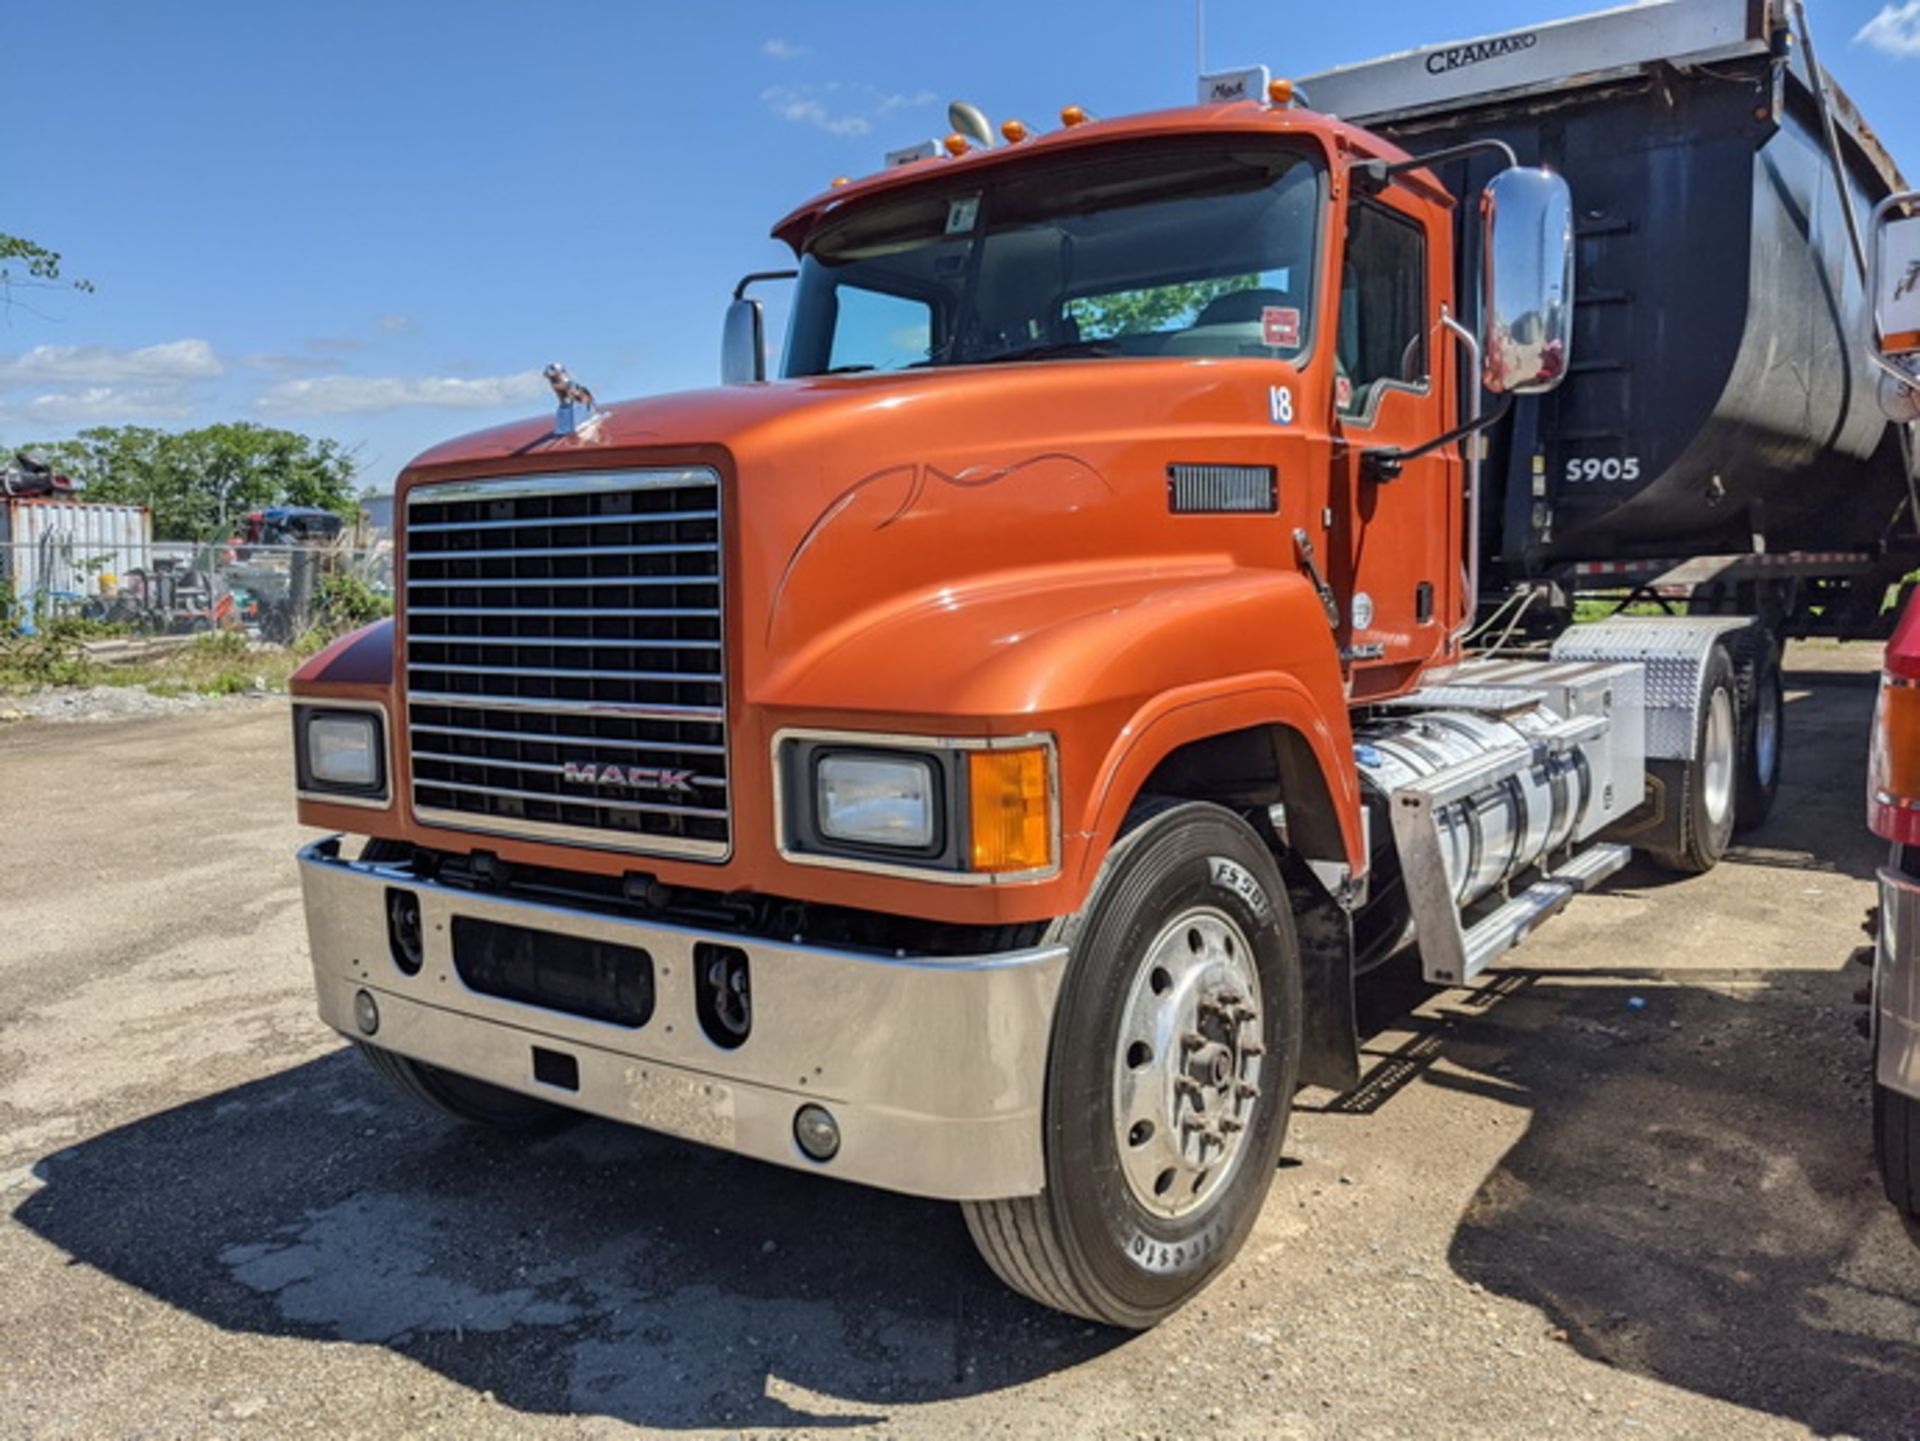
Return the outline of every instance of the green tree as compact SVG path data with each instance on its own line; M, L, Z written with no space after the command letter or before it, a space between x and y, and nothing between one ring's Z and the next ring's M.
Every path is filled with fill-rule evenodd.
M247 511L274 505L312 506L332 510L349 519L356 515L359 494L353 453L337 441L239 421L175 433L141 426L98 427L82 431L73 440L26 447L29 453L86 484L88 500L146 505L152 513L156 540L221 539Z
M45 287L65 284L79 291L91 292L95 287L89 280L62 280L61 255L25 238L0 233L0 296L9 296L15 285L28 284ZM16 270L16 265L24 266L24 281Z
M1070 300L1065 308L1078 324L1082 339L1095 340L1124 335L1150 333L1190 325L1207 304L1222 295L1259 286L1260 276L1250 274L1179 283Z

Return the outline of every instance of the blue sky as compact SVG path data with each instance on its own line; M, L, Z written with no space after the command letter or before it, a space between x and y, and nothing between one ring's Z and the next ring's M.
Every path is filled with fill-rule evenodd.
M699 387L716 375L721 310L738 275L785 260L767 228L835 176L877 169L883 151L945 132L945 101L966 96L993 116L1046 124L1069 101L1108 115L1188 102L1195 68L1194 0L975 0L959 5L788 0L782 4L503 3L499 1L64 3L12 6L6 25L10 63L0 105L0 229L58 249L95 294L19 289L0 318L0 442L58 438L88 425L258 419L357 445L366 482L384 488L410 456L441 438L548 407L538 367L559 358L604 399ZM1289 74L1600 8L1595 0L1341 0L1206 0L1206 58L1215 69L1258 61ZM1920 0L1810 0L1820 52L1911 176L1920 171Z

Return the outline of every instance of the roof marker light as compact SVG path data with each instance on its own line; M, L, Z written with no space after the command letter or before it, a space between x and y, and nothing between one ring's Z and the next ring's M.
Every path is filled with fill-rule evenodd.
M957 158L967 153L971 147L966 137L956 132L948 135L943 143L946 151L949 156Z
M1270 104L1276 107L1286 107L1291 105L1294 99L1295 91L1293 83L1290 79L1280 77L1270 81L1266 89L1267 97Z
M1061 110L1060 119L1063 125L1069 127L1074 127L1086 122L1089 118L1084 108L1078 105L1068 105Z
M1000 128L1002 136L1009 144L1016 144L1028 138L1030 133L1024 123L1017 119L1009 119L1002 124Z
M832 188L838 188L846 186L851 183L850 177L842 175L834 177L830 183Z

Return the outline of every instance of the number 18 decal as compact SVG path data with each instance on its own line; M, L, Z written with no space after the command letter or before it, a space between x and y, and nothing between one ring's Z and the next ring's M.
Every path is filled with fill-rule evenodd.
M1289 425L1294 421L1294 402L1290 386L1276 385L1269 388L1269 397L1270 419L1274 424Z
M1569 459L1566 464L1565 479L1569 482L1615 481L1630 482L1638 480L1641 474L1641 459L1637 456L1622 457L1586 457Z

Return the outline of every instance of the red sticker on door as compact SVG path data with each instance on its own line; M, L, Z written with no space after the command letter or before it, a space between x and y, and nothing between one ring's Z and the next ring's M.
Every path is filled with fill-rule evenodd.
M1263 343L1270 347L1297 348L1299 344L1300 314L1297 308L1287 307L1264 307L1262 311Z

